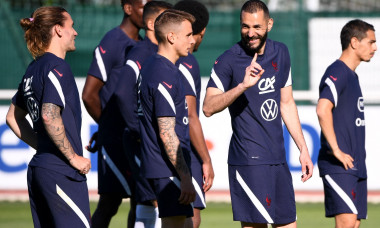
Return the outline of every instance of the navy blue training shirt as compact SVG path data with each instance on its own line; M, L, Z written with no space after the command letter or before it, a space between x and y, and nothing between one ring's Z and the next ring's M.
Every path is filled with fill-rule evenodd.
M233 165L250 165L273 164L280 164L286 162L286 155L284 145L280 105L281 97L281 89L287 86L291 86L290 58L287 47L281 43L267 39L265 49L263 55L258 55L257 62L265 71L260 80L252 87L247 90L240 96L228 107L231 117L233 132L230 144L228 160L228 164ZM235 87L244 80L246 67L250 65L253 57L247 54L239 42L220 56L215 62L207 87L215 87L225 92Z
M366 156L365 143L365 130L364 107L364 102L360 86L358 77L355 72L350 69L342 60L337 60L328 67L321 80L319 91L320 94L319 99L328 99L334 104L333 113L333 125L339 147L341 151L350 155L354 160L354 168L345 171L343 164L334 157L331 153L331 148L322 132L321 134L321 148L319 152L318 165L321 176L334 173L348 173L363 178L367 177L365 161Z
M37 132L38 141L37 150L29 165L53 170L76 180L86 180L86 177L78 172L75 168L71 166L66 158L50 138L44 126L41 112L43 103L51 103L61 107L62 109L61 113L66 135L74 150L77 155L82 156L83 152L81 138L81 110L79 94L74 77L68 64L62 59L51 53L45 53L44 55L31 62L26 71L19 86L16 95L12 98L12 103L28 112L32 120L34 132Z
M145 61L141 73L140 97L141 105L141 113L139 113L141 122L142 158L142 174L147 178L162 178L166 177L177 176L175 169L167 157L167 156L158 132L159 132L157 120L158 117L175 117L176 121L175 126L175 130L181 146L184 157L190 170L190 144L188 122L188 111L183 86L182 75L178 68L171 62L161 55L156 54Z

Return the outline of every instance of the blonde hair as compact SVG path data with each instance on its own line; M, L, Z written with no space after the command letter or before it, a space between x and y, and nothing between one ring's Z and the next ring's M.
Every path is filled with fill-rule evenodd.
M56 6L48 6L46 7L40 7L34 11L31 18L24 18L20 20L20 24L25 32L24 37L29 51L34 58L41 56L45 53L50 44L52 37L51 30L55 25L59 25L63 26L64 22L67 18L62 13L67 12L64 8Z

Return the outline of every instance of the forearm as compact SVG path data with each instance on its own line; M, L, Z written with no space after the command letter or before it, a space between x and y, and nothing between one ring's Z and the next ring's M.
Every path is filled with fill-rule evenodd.
M295 103L293 99L292 99L287 102L281 102L281 112L282 118L288 130L294 141L301 153L304 151L307 151L307 148L299 118L298 111Z
M42 116L44 125L47 132L49 136L54 143L57 147L70 163L73 159L77 156L72 147L66 135L65 130L60 112L61 108L59 106L49 103L44 103L42 106Z
M27 113L19 108L11 104L11 105L7 114L6 121L7 124L14 133L19 138L30 146L35 149L37 149L37 135L34 131L28 120L25 118Z
M207 91L206 96L204 100L203 107L203 111L205 115L205 116L209 117L216 113L220 112L222 111L233 103L240 95L244 93L247 89L248 88L244 87L242 83L240 83L234 88L223 93L215 93L210 91L212 90L216 91L216 88L208 88Z
M200 158L202 159L203 163L211 163L211 159L205 141L203 132L199 118L194 116L189 117L189 131L191 143L193 145L197 152Z
M322 111L317 112L319 123L323 134L329 144L331 149L334 150L338 149L339 148L333 124L333 116L331 111L326 110L322 112Z
M178 174L181 179L188 177L190 177L190 173L184 158L180 142L175 132L175 117L160 117L157 119L159 128L159 134L164 146L164 148L169 160L173 165Z
M83 98L83 102L86 109L89 114L93 119L96 123L98 123L100 119L101 113L101 104L100 97L96 94L91 94L93 95L89 95L85 98Z

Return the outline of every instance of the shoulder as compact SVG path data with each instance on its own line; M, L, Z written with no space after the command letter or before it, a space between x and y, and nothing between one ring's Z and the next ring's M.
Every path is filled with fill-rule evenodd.
M278 41L274 41L270 39L267 39L266 44L267 51L268 50L272 52L281 53L289 54L288 47L283 43Z

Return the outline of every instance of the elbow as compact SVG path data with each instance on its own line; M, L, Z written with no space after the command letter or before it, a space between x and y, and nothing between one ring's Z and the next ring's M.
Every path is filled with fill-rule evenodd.
M214 114L208 107L204 106L203 107L203 112L206 117L210 117Z

